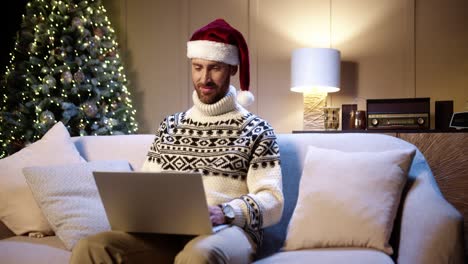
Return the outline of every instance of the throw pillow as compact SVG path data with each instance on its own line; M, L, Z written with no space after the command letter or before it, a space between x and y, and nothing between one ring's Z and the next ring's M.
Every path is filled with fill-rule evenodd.
M82 158L72 142L68 131L62 123L58 122L39 140L6 158L0 160L0 220L12 231L17 235L22 235L31 232L40 232L44 234L51 234L52 230L43 216L32 195L22 174L22 167L31 166L68 164L84 162Z
M311 248L338 247L360 247L377 249L389 254L393 253L389 240L398 208L401 194L407 179L407 173L415 153L415 149L394 150L381 152L346 152L309 146L304 165L299 187L298 201L290 221L283 250L293 250Z
M36 200L57 236L61 239L67 249L71 250L78 240L84 237L111 229L91 171L131 171L128 161L91 161L93 162L78 164L57 166L39 167L27 167L22 170Z

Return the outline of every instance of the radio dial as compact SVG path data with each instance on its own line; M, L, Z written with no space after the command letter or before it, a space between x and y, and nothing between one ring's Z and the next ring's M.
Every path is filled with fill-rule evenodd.
M377 126L379 122L379 120L375 118L374 117L371 121L371 123L373 126Z
M422 125L426 122L425 121L424 119L420 117L420 118L417 119L417 123L420 125Z

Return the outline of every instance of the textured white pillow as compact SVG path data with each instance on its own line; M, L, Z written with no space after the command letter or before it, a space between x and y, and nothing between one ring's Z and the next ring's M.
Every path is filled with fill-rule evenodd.
M311 248L338 247L356 247L373 248L389 254L393 253L389 240L397 212L401 194L407 179L407 173L415 153L415 149L396 150L381 152L343 152L336 150L317 148L309 145L299 186L298 201L289 224L284 250L293 250Z
M33 194L43 213L49 222L53 230L70 251L78 240L84 237L101 232L110 230L109 223L91 171L131 171L128 161L93 161L88 163L69 165L41 167L27 167L23 169L24 175L31 189Z
M0 218L8 228L17 235L21 235L31 232L40 232L44 234L51 234L52 230L43 216L32 195L30 190L27 185L22 173L22 168L28 166L38 166L66 164L85 162L71 141L69 133L62 123L58 122L39 140L16 153L10 156L0 160Z

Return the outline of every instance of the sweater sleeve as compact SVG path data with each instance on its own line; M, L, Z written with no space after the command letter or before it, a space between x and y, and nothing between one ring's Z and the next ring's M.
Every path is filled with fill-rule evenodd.
M284 200L282 189L282 175L281 173L279 149L273 129L269 128L257 138L252 151L252 157L247 176L247 185L249 193L233 200L229 202L236 212L236 217L233 224L254 232L262 228L267 227L279 222L283 212Z
M164 132L167 128L167 118L165 118L160 124L158 129L156 133L155 134L155 138L152 144L151 144L145 160L142 166L141 171L145 172L154 171L152 172L157 172L162 170L159 162L158 161L160 158L159 146L161 141L161 138Z

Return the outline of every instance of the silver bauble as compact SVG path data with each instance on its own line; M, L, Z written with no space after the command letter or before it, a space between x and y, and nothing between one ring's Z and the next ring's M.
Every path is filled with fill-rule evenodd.
M85 77L84 73L82 71L78 71L74 74L74 78L75 82L80 83L82 83L84 81Z
M55 118L54 114L50 111L46 110L47 111L43 111L40 115L39 120L42 124L47 125L53 124L55 122Z
M98 111L98 107L97 107L96 103L88 101L88 102L83 103L82 106L83 112L84 112L86 116L91 117L95 117Z
M61 79L62 83L69 84L67 83L71 83L73 77L70 71L66 71L61 74Z

